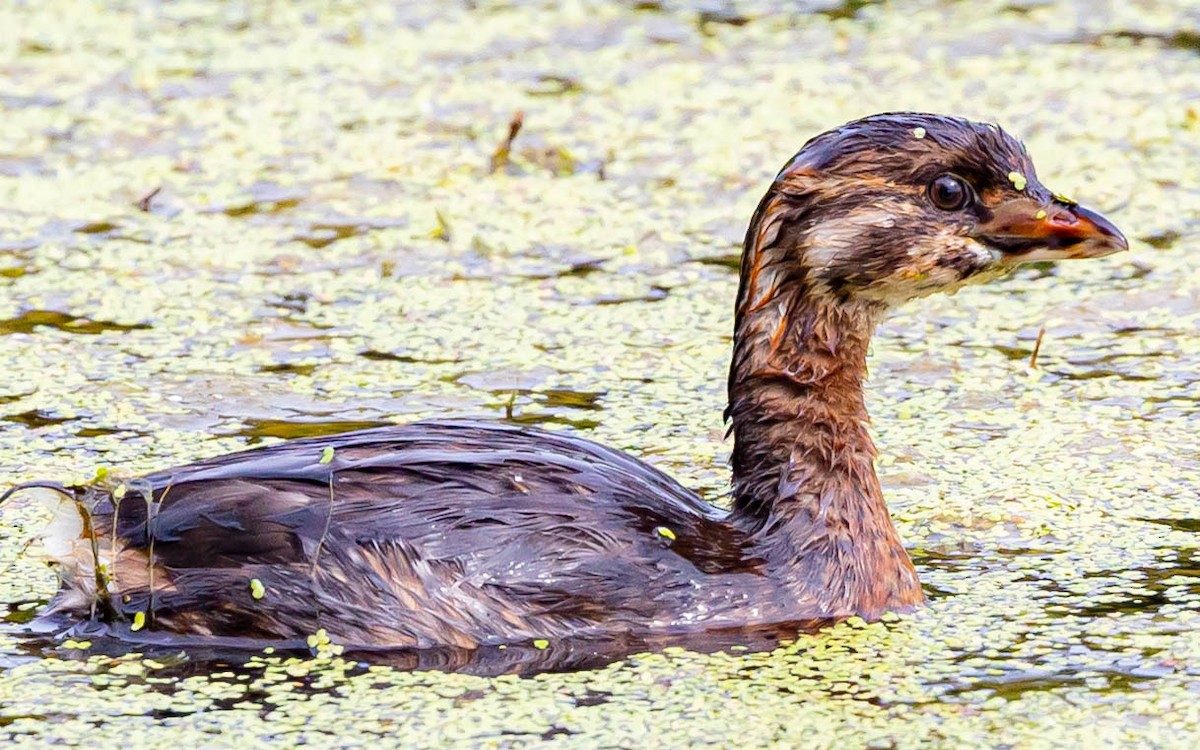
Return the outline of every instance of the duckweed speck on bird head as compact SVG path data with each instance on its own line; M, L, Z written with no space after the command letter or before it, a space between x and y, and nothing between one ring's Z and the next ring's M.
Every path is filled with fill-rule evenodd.
M884 325L874 345L870 394L885 492L932 601L926 611L871 626L855 621L766 653L665 651L592 670L522 679L403 669L455 665L455 659L366 663L327 646L309 656L130 649L81 632L53 647L21 631L56 584L24 545L45 519L29 505L6 505L0 549L0 736L12 746L267 745L458 747L693 745L760 747L1191 747L1200 728L1200 578L1198 572L1200 277L1195 268L1200 97L1196 11L1190 2L803 3L781 11L769 3L606 3L342 4L105 3L53 0L0 8L0 89L0 412L7 483L48 475L83 481L103 465L127 476L264 441L451 413L560 426L643 456L722 503L727 479L721 414L738 246L753 205L780 164L810 135L874 110L937 110L997 122L1026 141L1045 180L1110 213L1134 240L1132 253L1111 262L1027 268L1007 282L909 306ZM561 644L512 646L514 663L549 658ZM518 111L524 116L502 164L492 165ZM1035 370L1026 366L1040 328L1047 329Z

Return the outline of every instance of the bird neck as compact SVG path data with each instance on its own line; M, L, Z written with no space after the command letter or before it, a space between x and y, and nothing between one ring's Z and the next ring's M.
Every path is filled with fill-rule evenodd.
M873 467L875 448L867 428L868 418L863 395L867 351L874 321L869 311L851 311L805 299L799 309L761 311L742 320L736 337L735 364L731 371L728 415L735 441L732 458L735 514L743 522L755 526L805 513L814 495L822 495L825 514L856 510L849 505L884 509Z
M732 425L734 506L731 520L753 536L762 556L800 601L816 602L817 609L833 616L876 616L885 610L909 607L923 601L916 574L891 521L874 468L875 448L869 433L863 390L870 337L883 311L878 305L842 300L809 280L802 264L795 260L796 244L754 242L754 224L743 261L727 413Z

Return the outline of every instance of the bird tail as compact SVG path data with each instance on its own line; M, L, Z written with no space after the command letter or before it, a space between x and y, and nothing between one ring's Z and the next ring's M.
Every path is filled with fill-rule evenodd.
M0 505L17 493L31 497L52 512L51 522L40 533L41 555L54 567L60 578L61 588L51 607L51 611L88 611L93 609L97 598L98 579L95 561L98 556L98 541L92 528L91 517L77 488L50 482L30 482L11 487L0 496Z

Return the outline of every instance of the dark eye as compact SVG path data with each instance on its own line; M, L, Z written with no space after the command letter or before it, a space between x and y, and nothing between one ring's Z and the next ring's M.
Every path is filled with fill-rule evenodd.
M929 185L929 195L931 200L938 208L948 211L954 211L962 209L969 205L973 198L973 192L963 179L953 175L947 174L938 177Z

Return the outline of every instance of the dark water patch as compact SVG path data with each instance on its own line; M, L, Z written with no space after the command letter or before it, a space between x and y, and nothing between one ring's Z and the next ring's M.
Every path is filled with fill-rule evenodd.
M121 332L151 329L149 324L123 324L110 321L94 320L57 311L41 310L30 310L15 318L0 320L0 335L19 333L31 333L41 327L53 328L67 333L93 335L112 331Z
M302 376L311 376L315 371L318 365L310 363L306 364L290 363L276 363L278 364L267 365L259 367L258 371L263 373L293 375Z
M39 273L41 270L28 251L35 249L40 245L40 241L32 238L16 239L10 239L0 238L0 279L16 279Z
M1109 330L1118 337L1128 337L1135 336L1146 333L1151 333L1161 337L1170 338L1180 335L1179 330L1157 326L1144 325L1127 323L1114 323L1109 326ZM1139 356L1149 356L1147 355L1141 355L1139 352Z
M722 255L697 258L693 261L701 264L706 265L724 268L734 271L740 271L741 259L741 252Z
M349 420L331 420L327 421L305 420L260 419L246 421L241 429L221 434L246 438L249 445L253 445L267 438L294 439L308 437L318 437L338 434L351 431L395 425L391 422L366 420L357 421Z
M1143 279L1147 277L1155 271L1156 266L1150 263L1137 259L1130 259L1123 264L1115 266L1112 270L1110 277L1115 280L1130 281L1134 281Z
M669 293L669 288L655 285L644 294L631 296L615 295L602 295L582 303L596 306L619 305L634 302L656 302L666 299Z
M293 208L299 204L302 199L295 199L260 201L254 200L227 205L217 210L219 212L235 218L263 214L278 214Z
M948 552L924 548L919 548L908 551L915 567L951 573L962 573L977 567L979 559L978 551Z
M122 434L127 431L115 428L95 427L85 427L75 431L74 435L81 438L90 438L103 437ZM139 435L145 433L134 433Z
M1169 249L1183 236L1180 232L1172 230L1168 230L1162 232L1138 238L1143 242L1158 250L1164 250Z
M24 625L32 622L38 617L38 613L48 604L48 600L8 602L4 604L5 612L0 617L1 622L16 625Z
M991 345L986 348L999 352L1007 359L1011 361L1029 361L1033 350L1031 345L1028 349L1020 347L1007 346L1003 345Z
M333 217L314 222L300 230L292 239L315 249L323 248L341 240L362 236L379 229L406 227L407 221L400 219L361 218L351 217Z
M471 250L459 258L470 271L454 275L455 280L474 280L495 283L498 275L519 279L540 280L563 278L584 278L594 273L602 271L606 258L580 254L566 247L543 245L534 245L518 255L500 260L493 256L496 251L477 239L472 242Z
M583 278L602 269L604 259L590 258L572 261L566 266L543 270L539 269L513 274L519 277L533 280L570 277Z
M269 297L265 302L269 305L286 310L290 312L299 313L303 314L307 311L310 293L302 291L296 291L287 293L282 295Z
M0 716L0 727L7 727L15 723L22 721L31 721L39 723L58 722L64 722L70 720L72 716L64 714L37 713L39 714L24 714Z
M726 25L736 27L744 26L752 20L751 16L744 14L738 10L733 3L711 3L706 7L702 7L697 11L696 18L698 28L704 32L711 32L710 26L719 25Z
M1017 3L1007 5L1000 9L1000 12L1013 15L1022 16L1026 16L1030 14L1040 7L1044 7L1042 3L1033 3L1025 5Z
M1158 672L1140 665L1125 671L1114 665L1081 669L1039 670L1010 670L1001 675L995 675L966 680L946 691L945 697L952 700L960 698L968 699L972 703L979 702L979 692L983 692L989 697L999 697L1009 701L1015 701L1030 693L1058 693L1065 689L1087 685L1092 678L1105 679L1105 690L1116 691L1127 691L1174 671L1165 667ZM963 658L975 658L973 653ZM1001 661L998 668L1004 670Z
M921 589L928 603L942 599L956 596L960 593L956 590L942 587L927 580L920 580Z
M1174 351L1139 351L1134 353L1117 351L1091 356L1068 357L1066 361L1069 365L1082 367L1099 364L1110 364L1125 361L1138 362L1153 358L1164 357L1174 358L1178 356L1178 352Z
M1171 602L1161 592L1149 595L1143 596L1129 596L1120 598L1115 601L1076 606L1066 605L1071 616L1087 619L1108 617L1116 615L1134 615L1149 612L1155 612Z
M1142 416L1155 415L1176 418L1182 417L1191 420L1200 417L1200 395L1196 396L1184 395L1189 392L1197 392L1200 387L1200 380L1182 380L1179 384L1181 393L1167 397L1151 396L1144 399L1144 411Z
M575 696L574 703L576 707L585 707L603 705L611 702L613 697L612 693L587 689L583 695Z
M94 235L109 234L120 229L120 225L108 220L96 220L82 223L74 228L74 232L82 234Z
M579 391L563 389L549 389L536 392L546 406L590 410L598 410L602 409L599 402L607 393L607 391Z
M1023 264L1010 274L1010 278L1032 280L1038 280L1046 278L1056 277L1059 272L1057 264L1052 261L1043 261Z
M448 358L426 357L408 354L404 354L368 349L358 353L358 356L374 361L388 361L404 363L437 364L449 364L461 362L461 358Z
M1160 518L1142 518L1140 520L1150 523L1166 526L1174 530L1195 533L1200 533L1200 518L1184 518L1180 519Z
M1169 605L1177 605L1200 600L1200 550L1184 549L1174 551L1175 560L1165 561L1160 565L1125 569L1122 573L1138 573L1136 577L1114 579L1112 570L1085 574L1083 579L1094 582L1094 589L1084 596L1061 589L1051 581L1044 582L1053 596L1045 601L1047 605L1055 607L1055 611L1086 619L1102 618L1115 615L1154 614ZM1189 583L1181 583L1178 578L1195 579ZM1186 593L1181 595L1180 588L1186 588Z
M1052 374L1073 381L1084 381L1111 378L1132 382L1156 381L1160 378L1156 375L1144 375L1108 368L1097 368L1086 370L1076 370L1046 369Z
M49 412L37 409L27 411L2 417L0 420L21 425L31 429L57 425L73 421L76 417L59 417Z
M1138 43L1147 42L1156 42L1165 47L1200 54L1200 31L1186 30L1171 32L1149 32L1133 30L1124 30L1109 32L1100 35L1098 40L1102 42L1111 39L1133 40Z
M994 423L989 423L981 421L957 421L950 424L951 428L969 433L976 436L983 441L987 441L1007 436L1015 426L1010 424Z
M504 381L508 376L492 377L486 373L467 373L448 380L491 394L491 407L501 411L503 420L514 424L529 425L557 424L583 430L590 430L600 425L599 419L576 415L577 411L596 412L603 410L600 400L606 395L607 391L579 391L568 389L540 388L534 384L535 373L513 374L526 382L518 380L513 387L505 387Z
M331 323L315 322L296 315L266 313L256 316L256 323L271 324L274 328L262 336L246 338L237 342L237 346L251 346L257 348L294 342L314 342L314 349L296 352L284 350L278 354L282 357L292 354L295 358L317 356L317 343L324 347L337 338L336 334L326 333L336 327ZM298 306L298 299L288 300L282 297L276 297L277 306L291 313L297 312L294 308Z
M212 205L204 209L203 213L221 213L234 218L262 215L277 215L287 212L299 205L308 195L307 190L265 182L257 182L249 187L245 198L224 203Z
M315 249L323 248L337 241L366 233L357 225L336 225L314 224L309 227L303 232L294 236L293 239Z
M868 7L881 4L884 0L844 0L843 2L835 3L830 7L816 10L817 14L825 16L831 19L843 19L847 20L855 18L861 10Z
M933 600L953 597L963 593L962 582L978 575L998 570L1010 570L1019 565L1022 569L1038 563L1050 564L1058 553L1050 552L1043 548L1029 548L1001 547L987 551L972 543L955 540L941 548L927 546L908 550L928 599ZM949 574L954 585L945 587L938 585L937 581L946 581L946 576L938 574ZM1041 582L1041 577L1033 576L1016 581Z
M602 424L599 420L584 418L572 418L564 415L549 413L511 410L506 412L503 421L513 424L529 426L559 425L585 431L594 429Z
M553 424L571 427L580 430L590 430L599 426L601 422L597 418L574 416L569 410L597 411L602 408L591 397L598 399L601 394L579 394L564 390L548 391L513 390L509 391L496 391L492 394L502 399L497 406L503 410L503 421L515 424L534 426Z
M561 96L581 93L585 89L580 82L570 77L557 75L539 75L533 83L525 87L525 92L532 97L546 96Z

